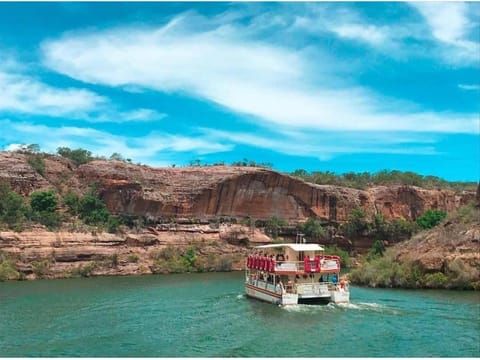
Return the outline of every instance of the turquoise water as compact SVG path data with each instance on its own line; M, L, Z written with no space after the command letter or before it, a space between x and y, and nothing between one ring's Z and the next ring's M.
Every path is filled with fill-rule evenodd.
M352 304L345 306L311 306L305 305L283 308L246 298L243 294L243 273L218 273L210 274L166 275L133 277L112 277L0 283L0 357L14 356L85 357L105 356L126 357L342 357L430 357L480 357L480 294L471 292L382 290L351 287Z

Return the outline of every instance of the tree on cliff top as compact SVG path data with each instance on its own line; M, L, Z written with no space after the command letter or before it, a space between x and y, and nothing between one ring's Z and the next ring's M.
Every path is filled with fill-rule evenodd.
M58 149L57 147L57 152L60 156L68 158L73 161L78 165L84 164L94 160L94 157L93 157L91 152L87 150L79 148L73 150L67 147L59 147Z

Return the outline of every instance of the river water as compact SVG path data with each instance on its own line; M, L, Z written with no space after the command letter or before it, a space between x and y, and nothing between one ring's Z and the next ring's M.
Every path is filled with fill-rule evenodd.
M246 298L243 291L243 273L214 273L210 274L195 274L89 278L0 283L0 357L14 356L83 357L109 356L120 357L321 357L431 357L480 357L480 294L472 292L387 290L351 287L351 304L343 306L328 305L318 306L302 305L284 308Z

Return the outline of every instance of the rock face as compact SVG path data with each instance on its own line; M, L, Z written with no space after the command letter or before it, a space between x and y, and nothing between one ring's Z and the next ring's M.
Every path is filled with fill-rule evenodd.
M448 190L431 190L410 186L378 186L363 190L327 185L315 185L287 175L261 168L214 166L205 167L159 168L128 164L120 161L94 161L76 168L69 160L50 155L46 160L46 174L45 178L36 173L27 162L27 155L11 153L0 153L0 179L6 180L20 193L27 195L34 190L50 188L62 193L72 189L82 192L95 182L110 212L142 216L152 219L175 217L179 218L250 217L257 219L268 219L273 215L291 222L301 221L313 215L332 222L346 221L351 210L356 207L362 207L369 215L381 213L388 219L399 217L414 220L429 208L451 211L475 198L474 192L458 194Z
M480 212L478 208L470 206L461 210L451 219L445 223L430 230L418 234L411 239L395 245L393 249L399 262L417 264L425 273L435 273L439 272L446 273L457 271L463 278L480 285Z
M60 278L72 275L76 271L95 263L92 275L119 275L152 274L154 268L155 256L163 249L168 246L184 249L195 244L197 256L213 256L213 261L208 265L214 268L219 259L227 259L232 264L228 267L233 270L242 270L247 247L235 243L231 240L241 239L241 235L247 233L248 229L232 229L226 226L210 230L208 226L187 226L172 230L148 228L138 233L123 234L119 235L114 234L83 232L50 232L40 227L19 233L8 231L0 231L0 253L6 254L9 259L15 259L15 266L30 278L46 277L51 278ZM254 234L248 233L248 239L253 242L264 243L270 240L257 230ZM39 270L38 263L43 263L43 269Z

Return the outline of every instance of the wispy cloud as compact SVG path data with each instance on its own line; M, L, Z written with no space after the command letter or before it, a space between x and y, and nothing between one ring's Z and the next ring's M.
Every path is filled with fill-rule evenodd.
M409 4L418 10L425 19L431 30L433 37L442 43L450 47L454 48L454 51L448 51L446 55L453 61L472 61L479 65L480 45L478 41L478 28L479 26L478 19L476 23L469 17L469 8L471 4L460 2L413 2ZM476 42L469 39L469 36L475 28L477 32L476 37Z
M18 112L29 114L41 114L53 116L62 116L88 112L95 109L106 102L105 98L87 90L82 89L68 88L64 89L52 87L37 80L26 76L8 73L0 71L0 86L1 92L0 107L0 111Z
M472 91L479 91L480 89L480 85L476 84L459 84L458 87L463 90Z
M115 123L160 120L167 115L151 109L137 109L121 111L107 98L89 90L71 87L58 87L47 84L36 77L18 71L24 70L22 65L15 61L11 60L0 63L0 112L12 114L41 115L55 117L65 117L85 120L93 122L111 122Z
M312 157L324 160L340 154L364 153L377 154L403 154L432 155L436 154L434 143L436 139L426 135L419 136L414 133L408 134L401 137L390 133L366 133L360 138L354 133L339 133L323 132L307 133L294 131L289 133L283 132L282 136L273 132L269 136L248 132L224 131L204 128L200 130L210 137L215 138L219 141L227 141L269 150L274 149L283 154L297 156Z
M384 44L388 39L388 37L385 30L378 27L374 25L354 24L341 24L343 25L334 26L330 29L339 36L345 38L351 39L355 39L361 41L377 46Z
M399 107L396 99L385 104L385 99L371 91L361 87L331 88L328 83L311 82L314 64L299 51L242 36L242 27L238 25L210 27L199 32L190 32L192 26L186 14L159 28L121 28L86 34L72 34L42 44L45 64L54 70L85 82L121 87L134 86L165 92L178 92L205 99L242 114L254 115L256 121L288 127L301 127L307 129L347 131L399 131L473 133L478 131L478 118L471 114L437 113L425 110L409 111L408 107ZM370 37L375 38L375 28Z
M165 153L172 152L190 152L201 155L231 150L234 145L225 141L221 142L210 136L203 134L184 136L162 132L153 132L145 136L133 137L126 135L116 135L108 132L86 127L62 126L53 126L39 125L26 122L15 122L5 119L0 121L0 126L3 130L0 134L0 141L5 144L4 150L16 150L21 143L37 143L44 151L55 152L58 147L66 146L74 148L78 147L87 148L95 154L108 157L114 152L121 153L124 157L152 164L163 164L167 165L172 162Z

